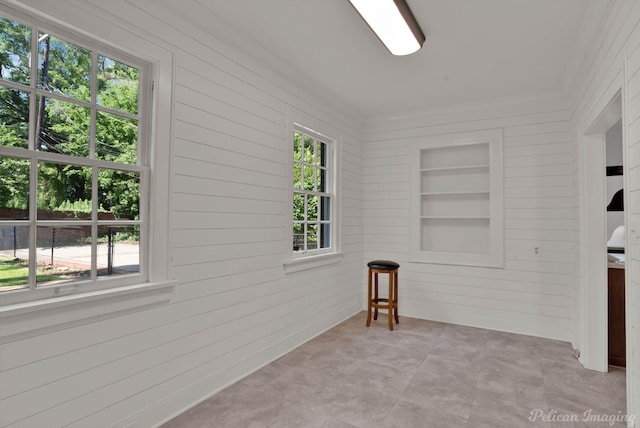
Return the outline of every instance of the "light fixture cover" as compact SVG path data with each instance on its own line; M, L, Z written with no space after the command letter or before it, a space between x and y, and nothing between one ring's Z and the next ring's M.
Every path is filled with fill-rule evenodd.
M411 54L420 49L425 40L425 37L407 4L405 0L349 0L352 5L358 12L372 30L391 53L398 56Z

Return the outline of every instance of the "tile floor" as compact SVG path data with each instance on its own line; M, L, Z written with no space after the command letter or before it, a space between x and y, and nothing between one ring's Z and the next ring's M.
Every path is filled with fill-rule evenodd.
M431 428L466 427L473 428L562 427L626 427L626 422L617 422L625 412L625 371L613 368L607 374L584 370L574 357L570 343L403 317L393 333L388 330L385 313L369 329L365 327L366 312L361 312L168 422L162 428L182 428L227 427L320 428L387 427ZM531 422L532 411L538 416Z

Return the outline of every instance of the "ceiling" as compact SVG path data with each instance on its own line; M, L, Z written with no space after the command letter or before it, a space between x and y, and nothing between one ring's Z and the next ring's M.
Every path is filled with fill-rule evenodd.
M318 92L325 93L367 116L423 110L442 106L545 93L563 93L575 70L576 61L584 56L606 13L608 1L596 0L407 0L426 37L424 47L415 54L403 57L392 57L346 0L195 0L200 6L208 9L244 37L244 44L260 45L263 57L286 68L288 75L314 84ZM213 32L225 30L216 27Z

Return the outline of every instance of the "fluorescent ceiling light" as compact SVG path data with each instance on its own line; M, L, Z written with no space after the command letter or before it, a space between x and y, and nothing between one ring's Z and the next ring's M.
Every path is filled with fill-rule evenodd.
M407 55L415 52L420 49L425 39L425 37L409 8L405 0L349 0L352 5L358 12L381 41L393 55Z

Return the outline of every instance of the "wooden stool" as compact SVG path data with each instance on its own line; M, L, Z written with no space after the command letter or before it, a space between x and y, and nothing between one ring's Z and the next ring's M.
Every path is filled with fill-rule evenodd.
M368 328L371 323L371 315L372 307L374 310L374 320L377 320L378 313L378 309L386 309L388 313L389 330L393 330L393 319L395 316L395 322L399 324L398 309L398 269L400 265L396 262L385 260L376 260L368 263L368 315L366 325ZM389 274L388 293L388 298L380 298L378 294L378 273ZM373 277L376 280L372 281ZM381 304L380 302L387 302Z

